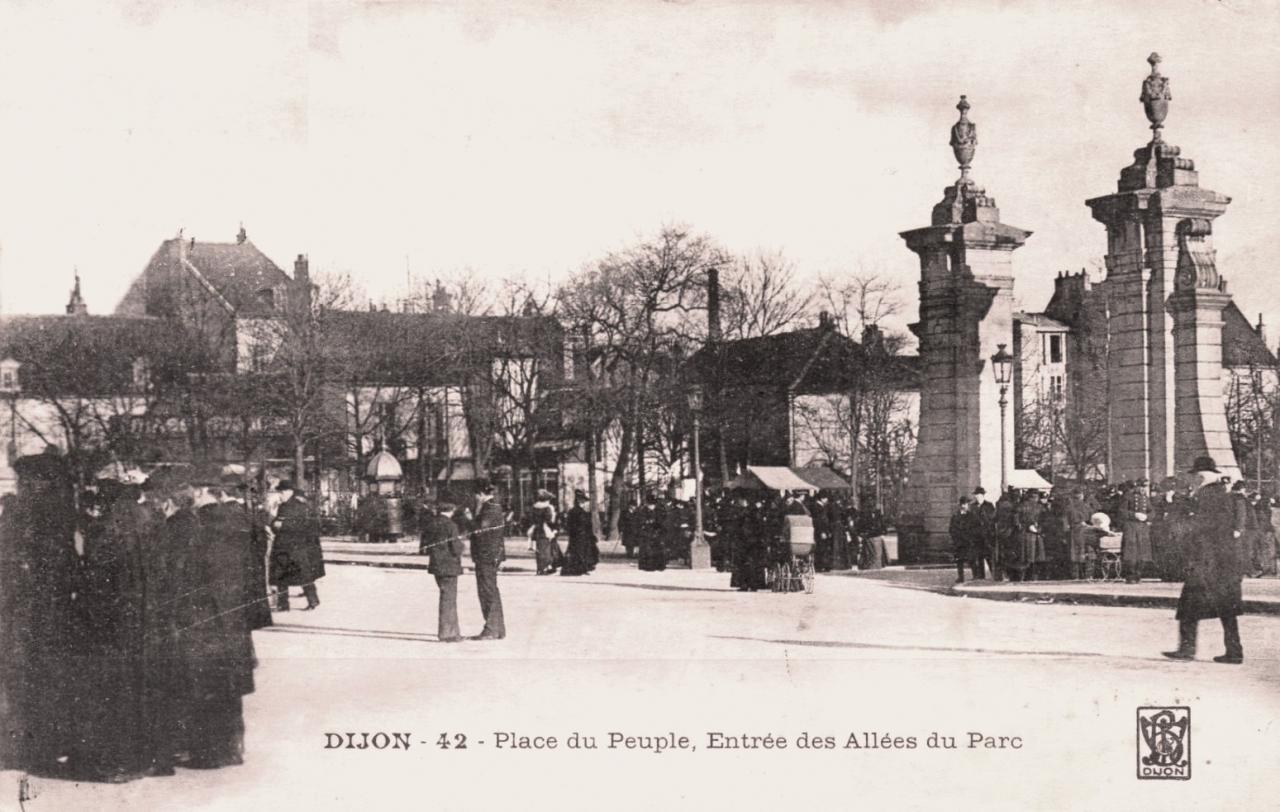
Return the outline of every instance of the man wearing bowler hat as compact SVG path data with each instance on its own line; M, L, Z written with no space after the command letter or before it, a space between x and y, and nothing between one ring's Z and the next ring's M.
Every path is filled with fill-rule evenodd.
M277 594L277 611L290 610L288 589L293 586L301 586L307 599L306 610L316 609L320 603L314 581L325 575L325 571L319 533L319 525L301 487L288 479L277 485L277 490L289 496L280 506L272 523L275 539L271 555L271 583L279 588Z
M1223 625L1225 653L1212 659L1217 663L1238 664L1244 660L1237 618L1242 612L1242 587L1243 563L1239 548L1242 532L1234 526L1232 499L1212 458L1200 455L1194 462L1191 473L1195 480L1195 511L1187 545L1185 579L1176 614L1179 625L1179 645L1175 651L1163 652L1166 657L1177 660L1190 660L1195 658L1198 622L1203 619L1218 617Z

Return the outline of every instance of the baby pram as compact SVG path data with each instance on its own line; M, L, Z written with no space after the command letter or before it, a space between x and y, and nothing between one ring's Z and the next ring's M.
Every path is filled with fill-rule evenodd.
M1092 537L1086 549L1086 580L1114 581L1122 578L1121 552L1123 535L1111 530L1109 515L1099 512L1090 517L1090 528L1086 531Z
M812 518L806 515L786 515L783 531L790 550L790 561L775 564L767 573L767 582L773 592L799 592L812 593L814 588L813 552L815 544Z

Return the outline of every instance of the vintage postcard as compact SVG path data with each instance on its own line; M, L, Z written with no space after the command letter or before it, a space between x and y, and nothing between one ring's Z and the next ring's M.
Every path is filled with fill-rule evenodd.
M0 811L139 810L1270 809L1280 794L1280 303L1273 283L1280 204L1280 7L1261 0L1088 1L690 0L369 0L0 2Z

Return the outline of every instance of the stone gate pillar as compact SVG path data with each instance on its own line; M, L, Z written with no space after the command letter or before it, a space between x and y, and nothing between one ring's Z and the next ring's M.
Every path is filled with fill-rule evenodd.
M910 327L918 337L922 376L918 445L898 522L900 559L908 563L950 560L949 520L959 497L981 484L994 500L998 496L1001 479L1001 431L998 389L988 361L1000 344L1011 344L1013 295L1012 251L1023 245L1030 232L1000 223L995 201L968 176L977 141L975 125L968 119L969 102L961 95L959 119L952 129L951 144L961 170L960 179L945 190L943 200L933 208L930 226L900 233L908 248L920 256L920 321ZM1013 468L1012 409L1005 430L1007 462Z
M1134 152L1134 163L1121 171L1117 193L1085 201L1095 217L1107 227L1106 279L1098 286L1107 303L1109 400L1108 477L1113 483L1144 477L1154 482L1188 468L1195 455L1209 453L1224 471L1238 472L1226 430L1221 374L1221 311L1229 300L1214 269L1211 281L1175 301L1177 275L1186 263L1213 263L1209 240L1212 220L1224 212L1230 198L1200 187L1193 161L1181 157L1179 148L1163 141L1161 132L1171 96L1167 78L1158 73L1159 55L1149 56L1151 74L1144 80L1141 97L1153 134L1150 143Z

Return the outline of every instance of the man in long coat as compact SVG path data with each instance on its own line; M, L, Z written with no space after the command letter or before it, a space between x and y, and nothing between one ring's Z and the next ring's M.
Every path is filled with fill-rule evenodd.
M455 505L441 502L423 524L420 535L420 552L429 556L428 570L435 578L439 592L438 615L438 641L443 642L457 642L462 639L458 620L457 599L458 578L463 573L462 558L466 546L461 532L453 520Z
M1068 578L1082 579L1086 577L1089 514L1083 489L1075 489L1063 508L1063 521L1067 534L1067 546Z
M974 489L973 494L974 503L971 509L974 515L975 528L974 537L975 553L978 557L979 565L975 579L985 579L987 567L995 580L1001 580L1003 571L998 564L1000 555L998 538L996 530L996 507L986 499L985 489L980 486Z
M1190 660L1195 658L1198 621L1209 618L1219 618L1223 627L1225 654L1213 658L1215 662L1233 664L1243 663L1243 650L1238 627L1238 617L1242 612L1242 580L1244 568L1240 547L1242 531L1234 526L1232 500L1212 459L1203 455L1195 460L1192 471L1198 485L1195 495L1195 515L1191 517L1192 531L1188 543L1185 579L1176 614L1179 625L1179 644L1177 650L1163 653L1171 659Z
M956 511L952 514L949 525L949 534L957 575L956 583L964 583L964 567L972 561L973 567L973 576L977 578L977 562L973 554L974 517L971 511L972 500L968 495L960 498Z
M307 599L306 610L316 609L320 603L314 582L325 575L318 521L313 514L304 492L287 479L277 486L277 490L291 495L280 505L272 525L275 537L271 555L271 584L277 587L277 610L288 611L290 607L288 591L290 587L301 586Z
M505 514L495 500L495 489L490 482L482 482L478 488L477 497L478 508L471 534L471 557L475 568L478 596L485 623L482 632L471 639L477 640L501 640L505 635L505 621L497 577L500 564L505 558Z

